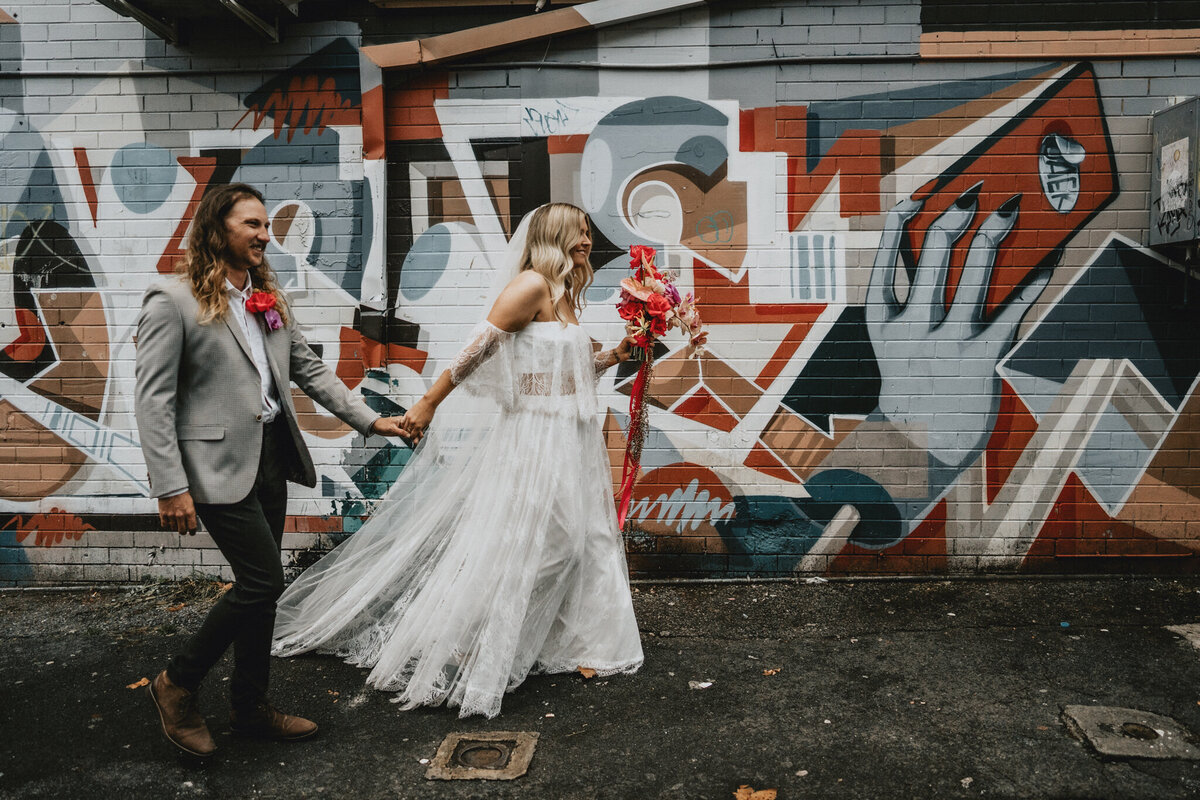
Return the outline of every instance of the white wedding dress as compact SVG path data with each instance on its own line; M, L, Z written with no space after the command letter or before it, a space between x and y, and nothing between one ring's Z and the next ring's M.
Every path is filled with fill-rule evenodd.
M380 690L395 691L404 708L444 703L460 707L460 715L498 715L503 695L532 672L568 672L584 666L603 674L636 671L643 659L613 502L611 472L602 437L595 362L589 338L578 325L535 321L517 333L506 332L482 321L450 369L458 388L442 403L426 435L397 480L362 528L304 573L285 591L278 605L272 653L283 657L309 651L331 653L371 670L366 682Z

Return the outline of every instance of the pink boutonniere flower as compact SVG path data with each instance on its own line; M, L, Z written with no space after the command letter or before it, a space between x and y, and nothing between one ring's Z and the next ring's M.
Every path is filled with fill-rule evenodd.
M275 296L267 292L255 291L246 301L245 306L247 310L253 313L261 313L269 330L275 330L282 327L282 318L275 308L276 302Z

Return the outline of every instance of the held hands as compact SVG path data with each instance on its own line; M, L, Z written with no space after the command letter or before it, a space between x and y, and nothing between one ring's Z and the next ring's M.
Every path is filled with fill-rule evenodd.
M432 420L436 408L433 404L423 397L414 404L401 419L399 423L404 431L403 435L411 440L414 446L422 440L425 430Z
M179 534L194 535L197 529L197 518L193 499L190 492L186 491L180 494L164 498L159 498L158 504L160 524L164 529L177 531Z

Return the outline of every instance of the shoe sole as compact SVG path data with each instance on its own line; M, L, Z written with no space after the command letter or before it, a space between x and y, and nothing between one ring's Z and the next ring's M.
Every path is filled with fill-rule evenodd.
M214 751L208 753L204 753L189 749L173 739L167 732L165 720L161 706L153 690L153 681L147 687L147 691L155 707L160 719L160 727L165 739L181 751L197 758L208 758L212 756Z
M240 729L231 726L230 730L234 734L241 737L283 742L292 742L304 740L313 737L320 731L318 727L307 733L291 736L279 736L259 733L255 731Z

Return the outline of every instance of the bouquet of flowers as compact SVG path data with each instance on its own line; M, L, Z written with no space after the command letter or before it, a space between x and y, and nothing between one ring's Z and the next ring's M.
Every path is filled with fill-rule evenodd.
M678 276L670 271L660 271L654 264L655 248L636 244L630 250L632 276L621 280L621 298L617 306L618 314L625 320L627 333L634 337L634 357L642 363L630 393L630 417L620 490L618 494L618 524L624 528L647 430L647 411L645 396L652 369L653 351L658 339L673 326L686 333L693 343L703 341L703 329L693 294L681 295L674 283Z

